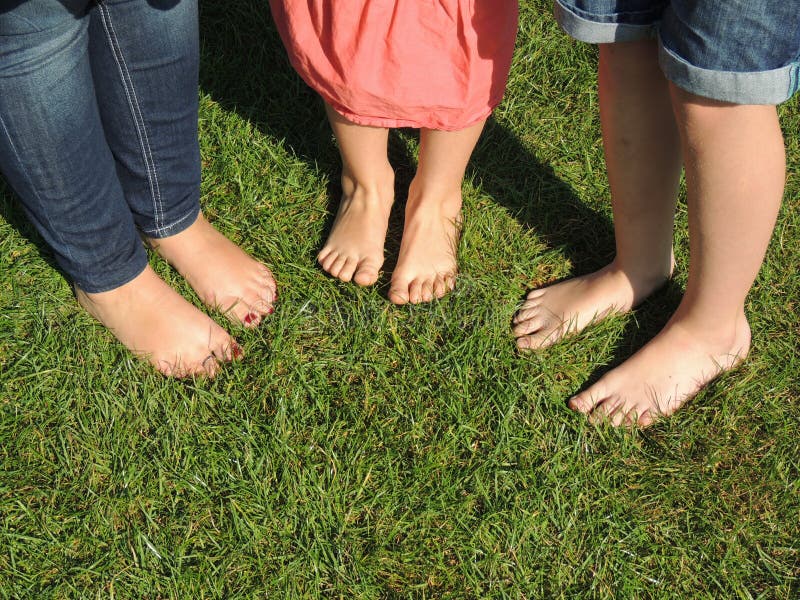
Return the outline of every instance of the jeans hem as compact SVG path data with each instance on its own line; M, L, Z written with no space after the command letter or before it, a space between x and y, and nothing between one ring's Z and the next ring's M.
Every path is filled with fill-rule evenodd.
M100 281L91 282L82 278L73 278L74 285L86 293L101 293L114 290L128 283L137 277L144 271L148 264L147 255L142 247L142 252L137 255L123 270L115 272L115 278L104 278Z
M191 211L167 225L160 226L154 229L142 228L142 232L152 239L159 239L169 237L177 234L189 228L197 219L201 211L199 204L191 209Z
M558 0L554 1L554 14L557 22L568 35L580 41L595 44L632 41L654 38L655 34L657 21L644 25L623 23L603 22L586 18L577 14Z
M659 47L659 63L665 75L671 82L690 93L720 101L744 105L777 105L787 100L797 91L800 80L800 63L791 64L775 69L760 71L718 71L694 66L661 43Z

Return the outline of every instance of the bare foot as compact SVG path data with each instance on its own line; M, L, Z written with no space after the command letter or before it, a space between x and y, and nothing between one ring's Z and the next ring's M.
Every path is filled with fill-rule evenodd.
M605 375L589 388L570 399L568 404L573 409L589 415L593 422L607 420L615 426L632 425L647 426L657 419L672 414L720 374L737 366L748 354L750 343L750 329L743 312L731 332L724 335L708 335L674 317L656 337L625 362Z
M342 174L342 186L343 192L337 215L330 234L318 256L318 261L324 270L334 277L346 282L353 281L359 285L366 286L374 284L377 280L384 261L384 246L390 213L394 198L394 172L387 164L387 170L380 176L379 180L368 185L357 182L347 174Z
M390 301L397 304L428 302L435 298L441 298L454 288L457 270L457 248L460 231L462 198L460 189L445 198L426 197L422 194L416 193L412 182L406 209L404 229L397 265L394 271L388 296Z
M256 327L264 316L274 312L273 304L277 296L276 284L271 272L265 265L255 260L220 233L200 214L190 227L170 237L148 240L155 250L173 266L188 282L206 305L220 311L233 320L242 323L247 327Z
M131 281L113 290L100 293L88 293L76 288L76 296L81 305L116 336L122 344L138 356L147 358L156 369L168 376L214 376L218 370L220 361L228 362L242 355L241 349L225 330L174 291L148 265L143 272Z
M631 277L613 262L596 272L531 291L514 317L512 330L520 349L540 349L552 345L567 335L577 333L612 314L626 312L632 309L666 281L670 274L657 274L647 277Z

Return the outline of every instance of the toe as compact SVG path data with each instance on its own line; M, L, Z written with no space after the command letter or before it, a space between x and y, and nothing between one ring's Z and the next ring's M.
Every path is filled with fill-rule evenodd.
M262 322L264 317L273 313L274 313L274 308L270 299L263 297L258 299L254 302L248 305L248 312L242 319L242 323L247 327L256 327Z
M262 276L267 283L265 284L269 287L271 287L274 291L277 287L274 275L268 267L262 263L258 263L259 271Z
M514 336L517 337L517 346L521 349L536 350L540 350L551 346L559 340L558 332L548 327L546 323L542 324L536 319L524 322L514 327L512 331Z
M271 302L275 300L277 296L277 284L274 278L270 272L267 269L266 272L261 271L260 282L260 288L265 292L265 296L269 297L269 301Z
M180 377L177 371L176 365L165 360L160 360L154 363L156 370L166 377Z
M643 419L647 413L647 407L639 403L638 403L630 407L625 407L623 417L618 422L614 422L615 427L616 426L622 425L629 428L633 428L645 426ZM623 410L621 410L617 412L623 412Z
M430 302L433 298L433 280L425 280L421 286L421 302Z
M604 398L596 403L589 416L589 420L591 424L612 423L613 418L622 404L622 400L617 397L612 395Z
M516 338L516 344L518 349L523 350L529 350L534 348L533 343L530 336L521 336Z
M317 258L318 263L325 268L325 265L333 252L333 250L326 246L318 253Z
M196 369L197 369L197 365L193 365L179 359L178 359L175 364L171 365L171 371L170 376L179 379L185 379L193 376Z
M636 422L636 410L632 407L627 406L624 402L617 405L609 415L609 420L612 426L617 427L624 425L629 427Z
M353 258L347 258L340 271L338 277L341 281L346 282L350 282L352 279L358 265L357 259Z
M362 261L358 266L353 279L357 285L368 286L373 284L377 281L379 273L379 268L374 265L369 259Z
M597 383L580 393L572 397L568 402L570 408L584 414L590 413L595 407L599 403L607 397L600 380Z
M515 323L512 329L513 334L515 337L526 336L539 331L545 327L545 320L537 316L535 316L525 320Z
M449 292L448 287L444 276L438 274L434 281L433 286L433 294L435 298L441 298Z
M549 328L545 326L541 328L534 333L528 336L529 340L529 348L539 350L541 350L549 347L560 341L561 337L558 330Z
M216 356L210 355L205 357L203 361L192 370L192 375L198 377L203 377L214 378L218 373L220 368L220 364Z
M217 359L224 363L228 363L242 359L244 354L242 348L235 340L232 340L222 348L222 353L216 355Z
M400 279L392 282L388 295L390 301L395 304L402 305L407 304L410 300L409 290L410 284L408 281Z
M225 335L217 337L210 349L210 355L217 360L222 361L230 361L232 357L233 347L238 345L234 339L226 334ZM207 357L203 357L203 360L207 360Z
M649 407L642 407L641 411L638 414L637 419L637 423L640 427L644 428L648 427L657 420L657 416L651 411Z
M334 277L338 278L347 260L347 257L343 255L338 255L330 266L329 273Z
M334 264L339 258L339 254L335 252L331 251L326 254L324 258L320 260L320 264L323 269L330 274L331 269Z
M520 306L518 310L520 311L540 307L544 301L543 296L538 298L525 300Z
M253 311L248 311L241 320L242 324L247 328L254 328L260 325L262 319L262 315L257 312Z
M419 304L422 300L422 283L417 278L410 283L408 293L409 301L414 304Z
M542 297L545 293L545 288L539 288L529 292L526 296L526 301L534 301Z
M530 307L523 307L514 315L513 320L514 324L518 324L535 319L539 315L541 311L536 307L528 308Z

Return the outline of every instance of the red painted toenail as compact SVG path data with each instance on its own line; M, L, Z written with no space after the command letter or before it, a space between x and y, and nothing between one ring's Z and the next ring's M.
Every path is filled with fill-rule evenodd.
M243 322L248 325L249 325L255 321L256 321L258 317L259 316L254 313L249 313L244 317Z
M271 307L271 306L266 310L267 314L273 314L274 312L274 307Z
M241 348L238 344L234 344L232 347L232 352L233 356L235 359L239 359L243 356L243 352Z

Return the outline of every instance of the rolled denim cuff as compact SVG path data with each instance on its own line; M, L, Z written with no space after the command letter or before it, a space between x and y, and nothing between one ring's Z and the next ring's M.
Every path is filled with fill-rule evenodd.
M672 83L693 94L721 101L745 105L777 105L789 99L798 89L800 82L800 63L791 64L776 69L744 72L710 70L694 66L671 50L665 47L662 42L659 46L659 62L665 75Z
M641 24L619 23L612 21L613 16L605 15L592 15L587 13L582 15L558 0L554 0L554 14L557 21L564 31L573 38L584 42L596 44L618 42L634 41L656 37L657 20L651 23Z

